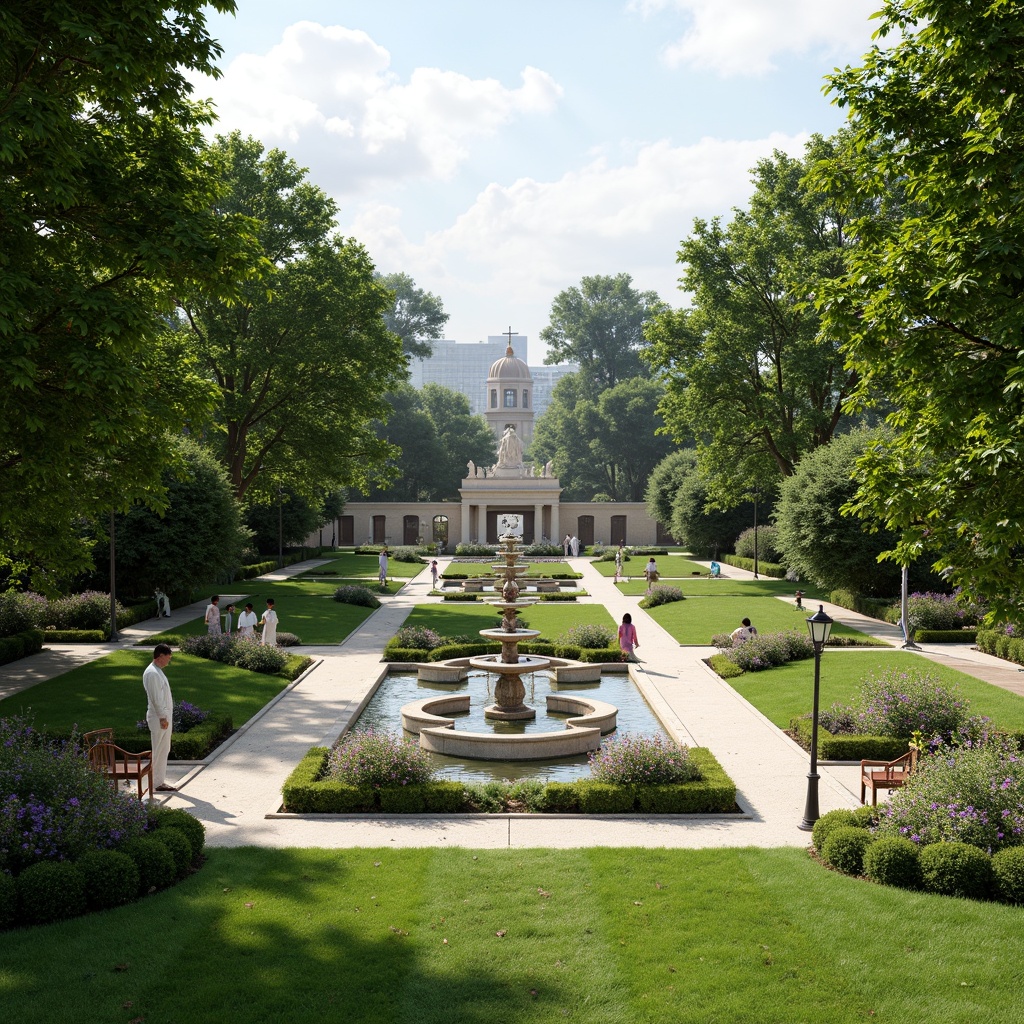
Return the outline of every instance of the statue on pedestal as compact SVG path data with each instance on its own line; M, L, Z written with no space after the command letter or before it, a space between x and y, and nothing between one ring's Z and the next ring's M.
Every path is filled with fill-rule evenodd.
M497 467L502 468L520 468L523 463L523 446L513 426L507 426L499 443Z

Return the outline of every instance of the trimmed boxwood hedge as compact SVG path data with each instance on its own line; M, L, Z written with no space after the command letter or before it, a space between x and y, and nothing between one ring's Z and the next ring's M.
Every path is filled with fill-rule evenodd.
M773 563L758 559L757 570L759 575L775 578L784 579L787 571L786 567L777 563ZM750 571L754 571L754 559L735 555L721 555L720 560L727 564Z
M849 734L833 735L819 723L818 734L818 758L822 760L847 761L858 761L862 759L893 760L905 754L908 749L909 738L905 738ZM812 732L812 721L807 718L793 718L789 726L803 749L809 750Z
M588 779L565 783L548 782L538 804L543 811L555 813L617 814L638 812L646 814L719 813L733 812L736 807L736 787L710 751L704 748L691 748L690 755L699 765L703 778L682 784L643 787L611 785ZM294 813L347 813L379 810L386 813L455 813L468 809L463 784L447 780L378 790L361 789L332 780L321 779L330 750L324 747L313 747L288 777L282 789L284 810Z
M212 712L203 722L195 726L186 733L173 733L170 755L171 759L180 760L200 760L233 731L233 723L230 714ZM150 734L144 731L133 730L129 732L115 731L114 744L132 753L138 753L152 749L152 742ZM47 731L47 735L53 738L68 740L72 737L70 733L55 731Z
M0 664L6 664L20 659L42 649L44 642L44 634L42 630L36 629L31 629L0 638Z
M977 640L977 628L967 628L956 630L939 630L917 629L914 634L914 640L921 643L967 643L974 644Z

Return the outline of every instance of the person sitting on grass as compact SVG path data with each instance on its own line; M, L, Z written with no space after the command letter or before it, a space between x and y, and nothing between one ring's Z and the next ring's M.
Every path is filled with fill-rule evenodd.
M749 618L743 618L740 625L730 635L735 646L745 642L752 637L758 634L757 628L753 627Z

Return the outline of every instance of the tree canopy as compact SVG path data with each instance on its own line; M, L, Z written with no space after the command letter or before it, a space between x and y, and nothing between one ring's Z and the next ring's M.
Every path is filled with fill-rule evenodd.
M427 358L432 352L431 341L442 338L445 325L450 317L444 310L442 300L433 294L416 287L413 279L403 272L379 276L380 282L394 294L393 304L383 317L388 329L401 338L404 352L411 357Z
M310 498L320 489L347 485L366 486L383 471L392 449L372 430L372 420L386 416L385 394L404 378L405 362L399 339L386 328L383 317L392 302L390 292L375 278L373 266L361 244L334 234L335 203L307 179L304 170L279 149L266 152L258 141L235 134L218 139L213 149L221 161L228 190L221 207L253 219L261 250L270 268L263 281L245 286L231 305L200 291L181 298L176 334L194 353L219 390L218 431L210 437L227 468L239 499L264 478L272 496L282 480Z
M553 300L548 325L540 333L540 337L548 346L547 364L570 362L579 365L580 381L586 394L594 398L602 391L644 372L638 353L644 342L643 328L646 322L666 307L654 291L636 291L629 274L621 273L614 276L583 277L580 284L563 290Z
M747 210L734 210L731 222L695 220L692 234L681 245L677 258L684 268L680 287L693 294L690 308L661 312L648 327L646 358L667 387L661 410L674 438L681 443L696 437L698 461L713 501L726 507L746 498L756 483L761 491L773 492L780 478L791 476L802 454L830 441L843 419L843 405L856 381L856 374L845 368L837 339L822 332L813 300L824 282L841 274L849 241L847 215L824 190L807 184L807 168L834 152L837 143L814 136L800 161L777 151L753 169L754 190Z
M876 387L888 392L896 411L888 415L892 436L870 450L861 462L862 484L852 509L883 522L899 536L894 559L906 563L924 549L953 581L986 598L998 614L1019 617L1024 599L1024 518L1020 514L1020 496L1024 491L1024 358L1020 332L1024 298L1024 229L1019 212L1024 196L1019 157L1024 146L1024 113L1019 102L1024 86L1024 5L988 0L890 0L882 5L877 36L893 45L873 47L858 66L835 72L829 80L834 101L849 110L850 150L821 167L822 178L851 204L883 195L895 179L905 188L909 204L901 216L890 219L862 217L853 224L858 240L846 276L825 294L825 329L843 340L848 360L860 379L855 398L868 405Z
M188 359L166 349L156 338L161 321L181 291L201 289L225 296L260 263L246 241L243 221L215 205L220 183L202 146L201 127L211 119L207 108L190 101L193 75L212 74L220 49L207 33L202 4L194 0L93 4L38 0L6 6L0 20L0 332L3 348L0 400L0 562L21 561L61 572L88 566L90 545L76 525L138 500L156 507L163 502L164 433L204 414L213 392ZM215 0L210 6L225 13L235 8L230 0Z

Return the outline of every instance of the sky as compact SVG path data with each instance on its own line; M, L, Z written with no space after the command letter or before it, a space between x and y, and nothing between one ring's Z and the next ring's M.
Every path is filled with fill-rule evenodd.
M725 217L749 200L751 167L777 149L797 157L811 133L832 134L845 117L823 92L825 74L857 61L870 46L876 0L524 0L503 4L472 0L290 0L238 0L235 16L208 13L209 29L222 45L221 79L197 78L196 95L212 99L218 113L217 133L240 130L290 154L339 205L338 230L363 244L381 273L403 272L441 298L450 317L444 335L467 343L511 330L529 337L528 363L541 364L547 351L539 338L556 295L588 275L629 273L637 289L654 291L674 307L686 305L675 254L696 218Z

